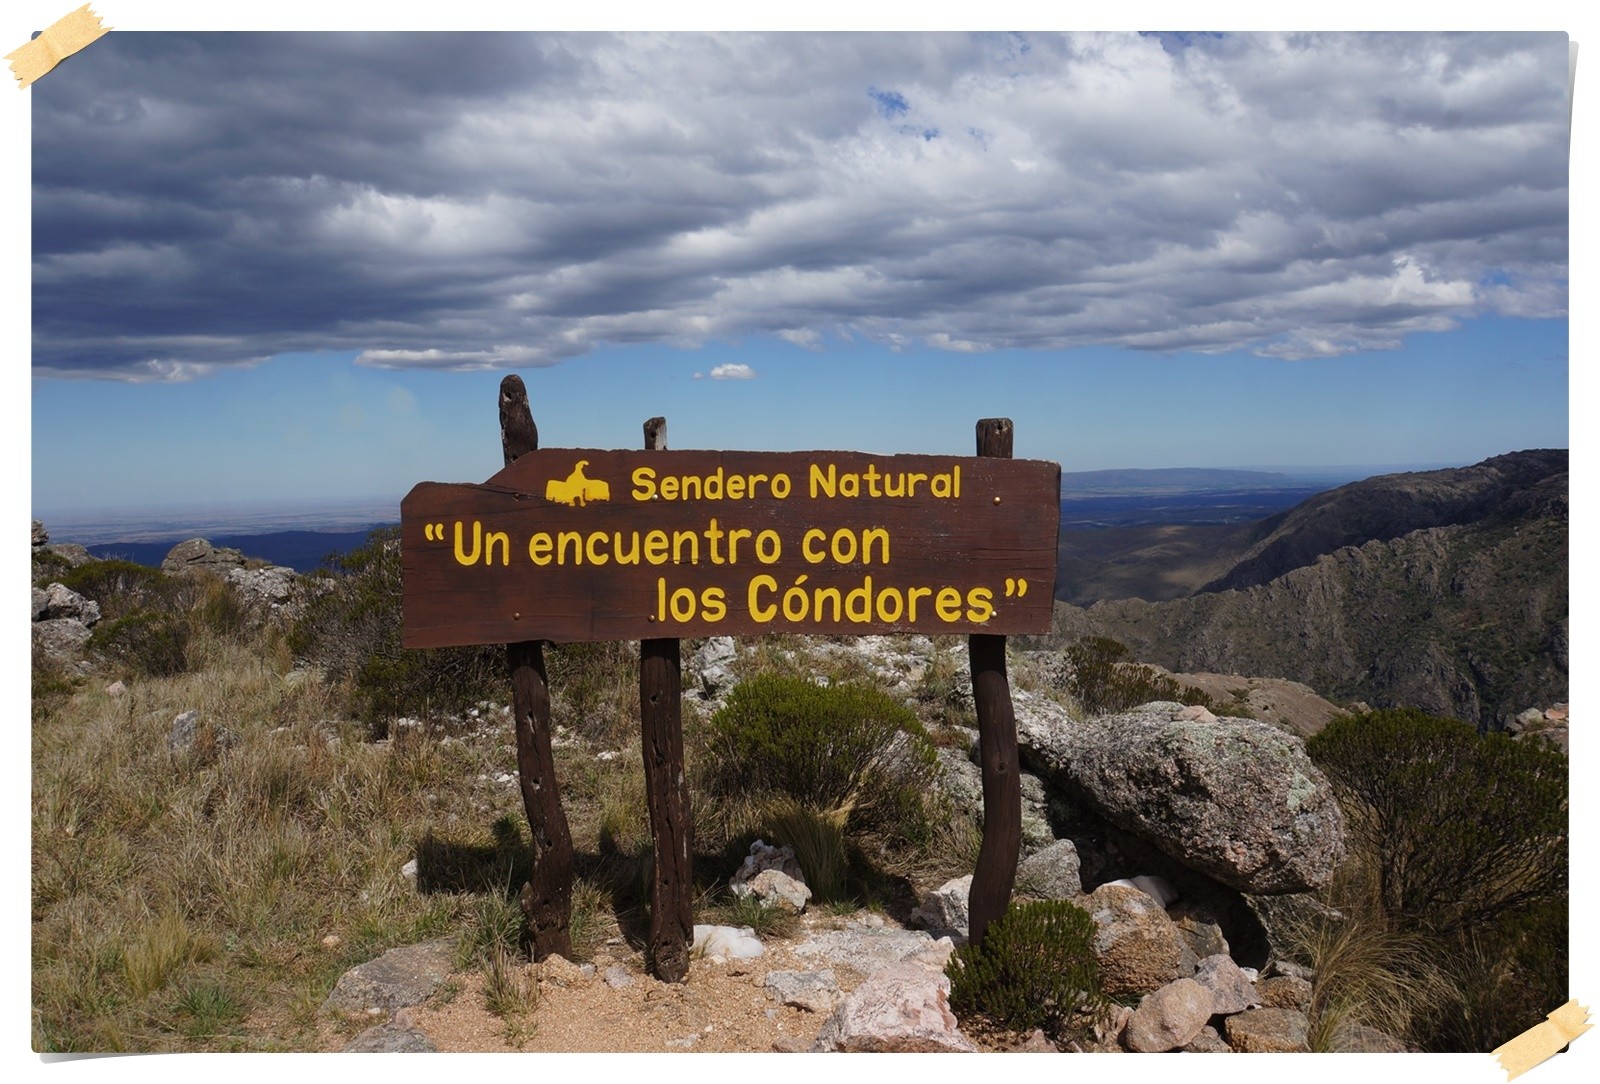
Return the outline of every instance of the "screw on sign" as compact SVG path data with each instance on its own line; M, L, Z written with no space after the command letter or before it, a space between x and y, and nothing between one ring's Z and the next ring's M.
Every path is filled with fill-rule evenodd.
M404 644L409 647L512 643L513 687L527 686L528 713L517 706L519 767L538 778L525 803L558 852L566 829L548 760L548 697L539 641L639 640L647 776L663 784L648 787L657 852L652 939L653 967L662 977L680 981L687 971L689 830L676 697L655 695L677 685L679 638L717 635L968 633L984 769L985 833L972 891L972 938L1003 911L1014 880L1021 820L1014 726L1004 660L1004 636L1050 630L1059 523L1059 464L1011 458L1011 423L999 418L978 423L978 456L879 455L851 452L666 451L664 418L645 423L645 450L540 449L520 378L506 377L501 394L506 467L482 484L419 483L402 502ZM566 910L552 897L540 918L529 912L538 954L540 923L564 925ZM524 765L524 716L530 750ZM569 840L563 862L570 883Z

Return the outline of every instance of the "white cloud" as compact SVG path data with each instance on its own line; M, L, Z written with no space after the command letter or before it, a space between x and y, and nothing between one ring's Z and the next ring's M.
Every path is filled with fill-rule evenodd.
M739 363L728 363L713 367L710 372L710 378L714 380L742 380L755 379L757 372L747 364Z
M1152 350L1252 350L1267 356L1327 356L1384 345L1485 312L1553 318L1567 312L1567 47L1565 35L1249 34L1179 40L1133 35L498 35L487 38L198 36L176 49L167 35L110 35L95 45L108 62L34 88L35 367L42 373L176 378L286 350L352 350L367 366L487 369L554 364L607 344L658 342L688 347L767 334L815 350L829 338L966 351L1112 344ZM417 74L461 59L448 89Z

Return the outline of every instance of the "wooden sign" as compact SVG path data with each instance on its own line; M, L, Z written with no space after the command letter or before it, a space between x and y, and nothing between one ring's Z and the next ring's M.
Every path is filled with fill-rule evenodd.
M548 448L526 454L481 485L422 482L402 502L404 645L418 647L547 640L562 642L784 633L843 635L887 633L1044 633L1050 629L1059 522L1058 463L981 457L878 456L855 452L627 451Z

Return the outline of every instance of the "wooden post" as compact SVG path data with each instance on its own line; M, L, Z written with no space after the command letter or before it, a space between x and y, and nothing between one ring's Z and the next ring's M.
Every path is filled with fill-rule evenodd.
M1015 881L1020 847L1020 781L1015 721L1007 674L1004 635L969 635L969 653L974 699L980 734L979 750L984 804L983 836L969 897L969 942L980 944L989 924L1005 913ZM1010 419L982 419L976 424L977 455L1011 459L1013 452L1013 427Z
M569 930L573 873L573 851L568 823L560 799L551 746L551 709L541 642L507 643L507 662L512 684L516 747L521 795L532 835L533 867L531 880L524 885L518 898L530 928L533 958L538 961L554 953L571 958ZM499 407L505 465L537 448L538 438L523 380L515 374L506 376L500 384Z
M681 723L681 662L679 638L641 639L640 687L641 741L648 808L654 845L654 863L649 941L651 973L664 982L682 982L687 978L689 948L693 937L691 831ZM646 450L666 450L666 420L658 416L643 424Z

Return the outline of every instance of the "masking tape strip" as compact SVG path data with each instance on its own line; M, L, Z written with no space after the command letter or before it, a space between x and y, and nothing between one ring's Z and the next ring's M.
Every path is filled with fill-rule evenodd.
M1587 1011L1573 999L1550 1014L1546 1019L1493 1051L1511 1080L1542 1062L1559 1051L1579 1035L1590 1029Z
M23 89L50 71L63 60L78 52L105 34L109 29L102 25L100 17L92 12L86 4L57 21L35 38L19 48L5 55L5 59L10 60L13 73Z

